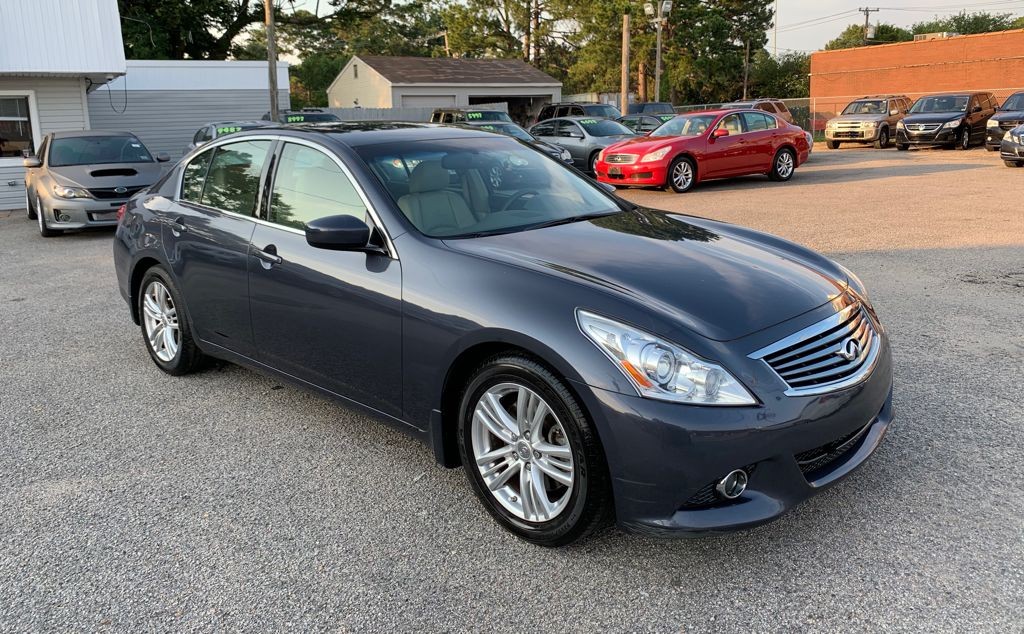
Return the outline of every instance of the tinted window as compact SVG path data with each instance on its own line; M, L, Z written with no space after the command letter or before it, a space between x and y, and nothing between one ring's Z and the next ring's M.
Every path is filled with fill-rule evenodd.
M582 116L586 114L584 108L580 106L571 106L569 109L569 116Z
M571 108L568 106L559 106L556 111L555 117L560 117L569 115L571 112Z
M333 215L351 215L366 221L366 208L351 182L335 161L322 152L308 147L294 144L286 144L281 154L274 181L269 218L271 222L303 230L309 221Z
M714 122L716 115L700 114L702 115L682 115L673 117L653 132L650 136L696 136L705 132Z
M555 125L553 121L546 121L536 125L531 128L531 132L536 136L554 136L554 129Z
M788 109L786 105L782 102L774 102L775 107L776 111L780 113L784 113L788 112Z
M186 165L183 172L181 198L193 202L200 202L202 194L202 190L210 160L213 154L212 150L201 153Z
M1003 110L1017 111L1024 110L1024 92L1017 93L1007 98L1002 107Z
M63 166L120 163L148 163L154 160L139 139L133 136L84 136L54 139L51 149L50 166L54 167Z
M538 117L538 120L542 120L552 118L554 115L554 107L550 106L545 106L541 111Z
M732 114L723 118L718 127L727 129L731 135L741 134L744 132L743 127L741 122L741 118L739 114Z
M259 141L242 141L221 146L215 150L200 201L204 205L247 216L254 216L258 197L261 173L271 141L261 140Z
M939 95L919 98L910 110L911 113L947 113L964 112L967 108L969 97L968 95Z
M622 115L617 108L608 104L597 104L595 105L588 105L585 109L587 115L591 116L604 117L613 119ZM584 113L581 107L581 111L575 114L583 115Z
M763 102L755 105L756 108L768 112L773 112L773 113L777 111L774 105L768 102Z
M583 136L582 132L576 124L570 121L562 120L557 122L557 124L555 136L562 137L570 137L579 138Z
M745 121L747 130L751 132L773 128L776 126L769 124L769 116L765 114L749 112L744 113L742 113L744 121Z
M632 131L621 124L615 121L607 119L598 119L587 118L577 121L591 136L600 137L628 134L633 134Z
M639 127L639 117L624 117L618 121L629 129L636 131Z

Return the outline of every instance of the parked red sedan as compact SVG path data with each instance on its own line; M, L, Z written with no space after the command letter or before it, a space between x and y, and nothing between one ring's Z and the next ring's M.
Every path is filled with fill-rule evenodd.
M696 183L706 180L752 174L765 174L775 181L788 181L798 166L808 159L809 145L803 130L761 110L719 110L685 114L673 118L646 136L627 140L610 146L602 151L594 167L599 181L619 186L646 186L669 187L677 193L689 191Z

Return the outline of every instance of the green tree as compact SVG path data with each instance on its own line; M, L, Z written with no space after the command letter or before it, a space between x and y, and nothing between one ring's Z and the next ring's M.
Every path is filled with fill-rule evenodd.
M808 75L810 71L810 55L806 53L792 52L773 57L762 49L754 55L751 67L750 94L758 97L805 98L809 96L809 86Z
M201 59L222 60L228 57L233 42L247 27L263 20L264 10L262 1L256 0L117 0L122 18L122 34L126 57L130 59Z
M915 34L939 32L952 32L964 35L1007 30L1022 27L1018 25L1024 24L1024 18L1015 19L1011 13L994 14L986 12L979 12L969 13L963 10L961 13L949 17L939 18L917 23L912 26L911 31Z
M842 31L838 37L828 42L825 47L826 50L833 50L857 47L865 45L864 38L864 24L851 24ZM900 27L885 23L881 23L875 26L873 38L867 44L875 44L908 41L913 40L913 34L909 31Z

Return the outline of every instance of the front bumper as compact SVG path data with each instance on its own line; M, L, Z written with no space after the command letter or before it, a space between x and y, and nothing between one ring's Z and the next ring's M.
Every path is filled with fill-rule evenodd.
M1024 144L1017 143L1008 139L1002 139L999 146L1000 156L1003 160L1016 163L1024 163Z
M959 133L959 128L943 128L933 131L908 131L907 129L897 128L896 141L899 144L914 145L940 145L955 144Z
M52 229L79 229L91 227L98 227L115 226L117 222L117 209L128 201L128 198L120 199L64 199L50 195L40 199L42 210L48 227Z
M850 388L816 396L788 397L773 392L761 393L762 407L704 407L673 404L582 386L578 389L600 429L612 477L618 523L628 531L669 536L690 536L752 527L772 520L855 470L877 449L892 419L892 365L887 337L880 331L882 346L876 367L866 380ZM743 468L750 472L748 488L735 500L721 500L714 495L714 484L731 471Z
M661 162L638 163L628 164L612 164L599 160L594 164L598 182L608 183L617 186L651 186L664 187L667 181L668 165Z
M873 142L879 138L880 127L872 128L830 129L826 128L825 133L826 140L831 141L868 142Z

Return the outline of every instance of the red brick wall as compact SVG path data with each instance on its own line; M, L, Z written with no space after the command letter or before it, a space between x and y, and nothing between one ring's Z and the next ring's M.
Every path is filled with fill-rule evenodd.
M1008 95L1024 88L1024 29L917 42L909 42L811 53L810 95L817 128L835 111L839 111L850 101L861 96L873 94L904 94L912 98L934 92L969 90L992 91L1001 101Z

